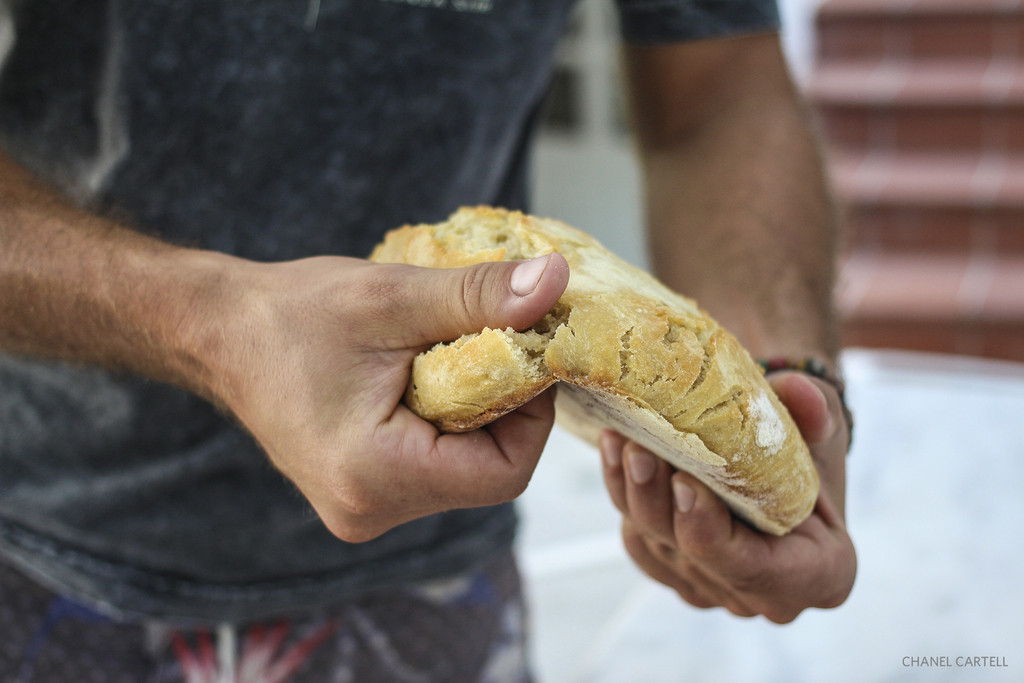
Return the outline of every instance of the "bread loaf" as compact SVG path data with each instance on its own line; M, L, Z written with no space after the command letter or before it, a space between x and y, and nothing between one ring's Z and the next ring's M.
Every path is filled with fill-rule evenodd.
M416 357L405 401L413 411L445 431L463 431L477 428L518 407L558 380L557 422L594 444L602 427L610 427L641 444L676 467L691 473L713 489L735 513L763 531L784 535L809 515L817 497L818 479L807 448L791 418L744 347L691 300L672 291L647 273L614 256L591 237L561 222L488 207L463 208L440 224L407 226L391 231L371 255L371 260L431 267L458 267L491 261L524 259L558 251L570 265L569 285L553 309L537 325L523 331L486 329L437 346Z

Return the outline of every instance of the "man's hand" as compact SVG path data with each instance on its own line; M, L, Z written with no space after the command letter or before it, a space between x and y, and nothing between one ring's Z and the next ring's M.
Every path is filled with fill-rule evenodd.
M687 473L677 471L636 444L609 430L601 435L601 449L605 482L614 503L623 515L622 534L627 551L642 570L656 580L676 590L688 603L703 608L722 606L738 616L764 615L773 622L788 623L807 607L833 608L844 602L852 588L857 567L854 549L845 527L845 456L850 439L836 392L828 384L798 373L774 373L772 386L789 409L808 444L821 479L821 491L812 516L786 536L776 537L758 532L735 517L712 491Z
M434 344L489 327L525 329L541 318L557 300L568 282L568 264L558 254L527 261L489 264L446 270L375 264L355 259L324 257L287 263L242 265L218 311L202 313L192 323L212 369L210 393L237 417L264 448L277 467L301 489L333 534L352 542L368 540L404 522L444 510L501 503L513 499L526 488L553 423L552 397L547 393L484 428L466 434L441 434L402 405L413 357Z
M559 298L568 281L568 264L557 253L522 263L495 263L445 270L378 264L345 257L320 257L280 263L258 263L223 253L173 246L80 210L0 151L0 350L32 357L57 359L129 372L182 387L203 396L235 415L265 450L275 465L298 486L333 533L348 541L368 540L408 520L449 509L500 503L519 495L532 475L553 421L552 397L544 395L481 430L461 435L442 435L401 404L414 356L435 344L487 327L525 329L541 319Z

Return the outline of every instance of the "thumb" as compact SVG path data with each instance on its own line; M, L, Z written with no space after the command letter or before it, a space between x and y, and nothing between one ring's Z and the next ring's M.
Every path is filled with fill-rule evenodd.
M773 389L788 409L808 445L816 445L826 441L833 437L838 426L831 413L831 407L824 387L815 380L799 372L777 372L768 377Z
M792 415L808 446L821 478L822 487L830 492L830 497L840 518L845 516L845 464L849 435L842 414L841 400L834 388L822 381L796 372L781 372L772 374L770 380L773 388Z
M448 269L414 268L403 286L403 310L398 316L414 337L407 340L411 346L454 340L464 334L481 331L484 327L526 329L541 319L557 301L568 283L569 267L564 257L555 252L524 261L480 263L469 267Z

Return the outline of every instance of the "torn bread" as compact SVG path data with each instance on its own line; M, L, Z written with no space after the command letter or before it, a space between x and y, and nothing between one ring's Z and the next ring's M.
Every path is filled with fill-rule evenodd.
M693 474L715 491L735 513L763 531L784 535L810 514L818 493L818 478L807 448L791 418L745 349L691 300L668 289L649 274L614 256L588 235L560 222L487 207L462 208L442 224L407 226L391 231L371 255L371 260L431 267L459 267L490 261L525 259L558 251L571 266L568 286L556 305L538 324L524 331L486 329L434 347L416 357L405 401L414 412L446 431L469 431L510 412L559 380L557 419L560 424L594 444L601 429L608 426L641 444L676 467Z

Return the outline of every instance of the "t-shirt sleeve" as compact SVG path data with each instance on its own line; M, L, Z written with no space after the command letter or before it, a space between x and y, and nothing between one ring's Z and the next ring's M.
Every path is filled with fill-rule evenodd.
M705 39L745 33L753 33L778 30L780 22L776 0L617 0L621 34L625 42L633 44L652 44Z

